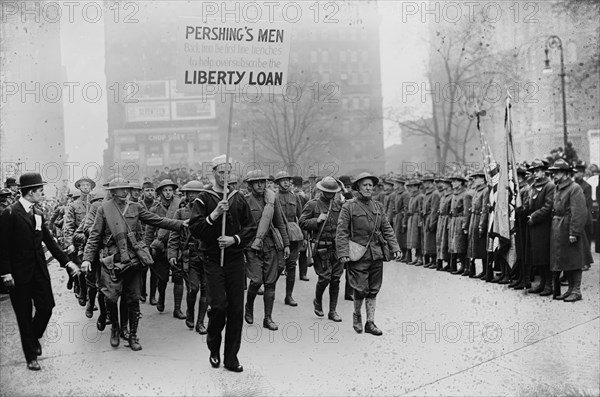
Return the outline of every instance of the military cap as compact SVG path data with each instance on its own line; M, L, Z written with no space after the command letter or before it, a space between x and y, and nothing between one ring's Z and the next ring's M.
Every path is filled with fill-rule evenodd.
M390 179L394 182L404 184L406 183L406 179L403 176L399 175L393 175Z
M421 178L421 181L432 181L432 183L435 179L435 174L428 172Z
M78 189L79 189L80 184L83 182L89 182L92 190L96 187L96 183L92 179L85 177L83 178L81 178L75 182L75 188Z
M546 169L548 168L548 162L544 160L539 159L535 159L530 165L527 170L531 172L539 168Z
M90 200L90 203L100 200L104 199L104 198L106 194L105 192L96 192L92 197Z
M235 184L239 183L239 179L237 174L230 174L228 178L228 184Z
M269 179L269 176L265 174L262 170L253 170L248 172L245 179L243 180L246 182L250 182L263 180L265 181Z
M116 177L109 182L107 183L106 190L112 190L122 188L126 189L130 189L132 187L131 186L128 181L123 178L119 177Z
M316 187L320 190L324 192L331 193L335 193L340 192L341 188L337 180L334 178L330 176L326 176L316 184Z
M553 165L548 168L548 171L554 172L559 171L563 171L568 172L572 171L572 169L567 162L563 159L557 159L553 164Z
M211 167L213 170L216 169L218 165L224 164L227 162L226 155L224 154L222 155L220 155L212 159L211 163ZM230 157L229 156L228 163L230 166L233 162L233 159Z
M477 170L479 171L475 171L469 175L471 176L469 177L473 178L477 177L486 178L486 175L484 171L482 170Z
M291 179L291 177L288 173L287 171L280 171L273 177L273 181L276 182L281 179Z
M359 174L358 174L355 179L352 185L353 186L354 190L358 190L358 182L364 179L368 178L372 180L374 186L379 184L379 178L368 172L363 172Z
M151 181L147 181L143 183L142 186L143 189L149 188L153 188L154 190L154 185Z
M462 182L468 182L467 178L466 178L460 173L454 173L447 179L451 180L449 181L458 180Z
M418 179L414 178L406 182L406 186L415 186L420 185L423 183Z
M12 195L12 191L6 188L2 188L1 190L0 188L0 197L5 197L10 196Z
M176 190L178 187L179 186L170 179L163 179L156 188L155 190L158 192L165 187L169 186L173 187L173 190Z
M186 192L193 191L197 192L203 190L204 190L204 184L198 181L191 181L185 184L184 184L180 190L182 192Z
M143 189L142 184L138 181L130 181L130 186L131 184L132 189L141 190Z

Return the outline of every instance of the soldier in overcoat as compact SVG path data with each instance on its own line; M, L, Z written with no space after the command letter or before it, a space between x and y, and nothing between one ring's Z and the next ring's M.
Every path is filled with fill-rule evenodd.
M581 289L582 271L584 266L593 262L585 231L588 213L582 188L570 178L572 170L566 161L559 159L549 169L553 174L553 179L556 186L554 196L552 225L550 241L550 270L554 272L564 271L568 281L568 290L563 294L554 298L568 302L574 302L582 299ZM556 290L557 283L553 283Z
M395 217L392 225L399 245L401 250L401 257L397 260L401 262L405 261L407 256L407 237L406 228L403 227L410 199L410 195L405 187L406 180L401 176L397 176L393 178L395 186L396 194L394 202L395 208Z
M436 256L437 252L436 241L437 224L439 215L439 208L441 196L434 183L436 176L430 173L425 175L422 179L424 191L424 196L422 210L423 227L422 225L423 242L424 267L431 268L436 267Z
M447 271L450 267L443 268L443 262L449 262L450 258L448 241L449 237L449 218L452 196L453 193L450 180L444 177L440 177L435 180L439 191L441 195L438 213L439 213L436 231L436 256L437 258L436 271Z
M473 179L473 186L475 191L470 209L469 238L467 253L467 258L469 258L469 268L464 270L463 275L467 275L471 278L476 277L475 259L481 259L485 270L487 254L487 229L489 212L487 203L488 197L488 190L485 178L485 174L482 170L481 172L476 172L471 175Z
M449 236L450 269L452 274L462 274L466 267L466 256L468 245L468 234L470 217L469 210L471 206L472 197L467 194L466 187L467 179L458 173L450 177L453 190L450 213ZM457 268L457 261L460 261L461 267Z
M417 179L413 179L406 184L409 190L411 197L405 219L405 227L407 231L407 238L408 258L415 258L411 261L407 259L407 264L412 265L420 266L423 264L422 253L422 209L424 197L420 190L421 181ZM411 254L414 248L414 256Z

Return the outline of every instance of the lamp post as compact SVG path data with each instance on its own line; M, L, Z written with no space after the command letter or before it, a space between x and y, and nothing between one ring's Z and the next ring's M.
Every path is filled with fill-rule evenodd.
M564 150L567 150L568 137L567 126L567 113L566 104L565 81L564 56L563 51L563 47L561 39L557 35L552 35L547 39L545 51L545 66L542 72L543 74L547 75L552 73L552 68L550 67L549 52L550 47L553 49L558 48L560 51L560 67L561 67L559 75L561 79L562 102L563 118L563 136Z

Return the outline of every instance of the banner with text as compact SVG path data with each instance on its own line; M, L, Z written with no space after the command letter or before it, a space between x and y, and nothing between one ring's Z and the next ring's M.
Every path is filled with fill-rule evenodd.
M291 36L290 31L291 27L283 23L259 22L250 24L242 22L214 20L205 20L201 18L181 17L178 33L177 90L181 92L192 93L213 94L219 92L239 92L253 87L284 87L287 83L287 79Z

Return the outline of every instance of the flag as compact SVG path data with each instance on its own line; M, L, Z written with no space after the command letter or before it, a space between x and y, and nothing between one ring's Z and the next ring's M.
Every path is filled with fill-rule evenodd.
M500 150L497 160L498 172L496 176L498 180L494 189L494 195L490 194L490 202L493 195L494 205L493 219L491 212L492 224L490 237L494 239L493 244L494 250L504 258L510 267L514 266L516 259L515 220L516 212L522 205L519 191L512 133L512 122L510 96L506 98L505 117L505 130L503 150Z

